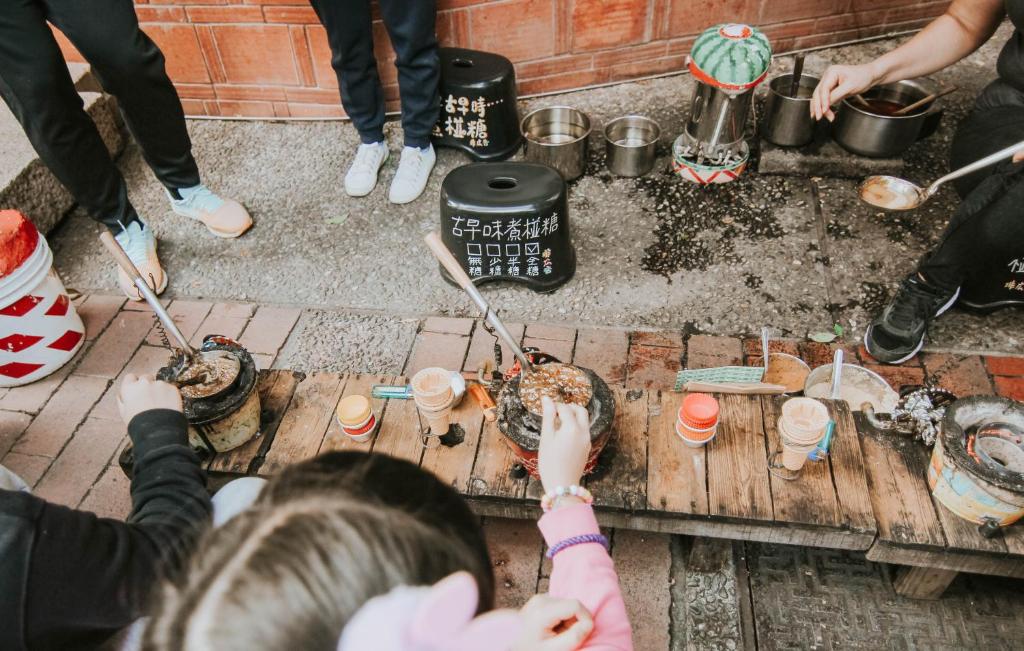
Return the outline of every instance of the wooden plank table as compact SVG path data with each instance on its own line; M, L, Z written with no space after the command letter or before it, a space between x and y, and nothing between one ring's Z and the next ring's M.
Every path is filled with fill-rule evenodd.
M767 460L780 445L776 425L783 397L721 396L722 418L716 439L705 448L687 448L674 434L674 421L684 394L656 389L667 386L682 353L674 339L647 333L511 324L509 330L526 346L535 346L565 361L592 368L612 386L616 407L613 436L587 486L594 492L597 517L604 526L711 537L866 551L870 560L906 566L894 581L898 593L916 597L937 597L960 570L1024 578L1024 527L1011 527L998 539L983 539L974 526L956 517L932 499L925 476L929 452L920 445L893 435L875 433L842 403L828 403L837 428L828 460L808 463L797 481L785 481L769 474ZM373 383L402 383L422 368L434 366L471 371L493 356L494 340L476 321L445 318L443 328L425 327L416 337L401 376L313 373L308 375L278 370L261 372L259 388L263 408L261 434L242 447L214 458L207 467L216 473L272 475L289 465L331 450L358 449L405 458L434 473L457 489L480 515L535 519L539 514L540 482L512 474L515 458L494 423L487 423L475 402L468 395L453 415L467 435L460 445L427 449L421 444L414 402L374 400L373 406L381 421L373 441L355 444L342 433L332 414L341 397L369 393ZM662 354L664 369L639 368L632 349L645 364ZM505 364L512 360L512 352L503 347Z

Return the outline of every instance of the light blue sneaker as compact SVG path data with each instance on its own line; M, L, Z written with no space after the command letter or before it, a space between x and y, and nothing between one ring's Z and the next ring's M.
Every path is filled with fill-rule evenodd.
M122 225L122 231L115 235L115 239L156 294L162 293L167 288L168 280L157 256L157 247L155 235L149 227L137 219L126 226ZM130 300L139 301L143 299L141 294L130 277L118 266L118 283L124 293Z
M204 185L200 184L191 188L178 188L178 194L183 198L177 199L167 190L172 209L176 213L202 222L214 236L224 238L234 238L240 236L252 226L252 218L243 206L236 201L221 198Z

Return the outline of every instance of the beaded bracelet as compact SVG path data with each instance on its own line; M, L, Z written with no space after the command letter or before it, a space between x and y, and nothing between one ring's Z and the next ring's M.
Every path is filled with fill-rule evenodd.
M543 512L547 512L551 511L558 499L568 495L580 498L588 505L593 503L594 499L590 491L584 487L576 485L572 485L567 488L562 486L557 486L554 491L547 493L542 496L540 503Z
M607 539L603 534L585 534L571 537L561 541L550 547L546 553L546 558L551 559L558 553L569 547L581 544L592 543L600 543L608 552L609 548L609 543Z

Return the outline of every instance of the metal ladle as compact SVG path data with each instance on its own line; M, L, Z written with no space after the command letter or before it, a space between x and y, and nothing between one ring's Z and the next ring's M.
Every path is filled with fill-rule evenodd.
M886 175L869 176L860 186L859 194L862 201L878 208L897 211L908 210L916 208L933 196L942 184L961 177L1010 157L1019 152L1024 151L1024 141L998 151L939 178L925 189L905 179Z
M226 372L218 384L215 394L223 393L240 373L241 365L237 357L221 350L197 351L193 348L167 312L134 264L110 232L105 230L100 236L101 241L121 268L132 280L140 294L153 311L165 330L175 341L182 351L185 366L197 360L201 364L205 364L207 369L212 368L221 360L227 360ZM196 374L195 378L204 377L201 382L190 381L179 386L187 386L193 384L206 384L205 375Z

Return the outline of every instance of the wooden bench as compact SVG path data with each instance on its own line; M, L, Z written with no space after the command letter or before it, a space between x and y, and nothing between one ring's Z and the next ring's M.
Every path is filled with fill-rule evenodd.
M865 551L871 560L912 566L895 580L901 595L936 597L958 570L1024 577L1017 553L1024 553L1024 541L1013 528L1005 540L984 540L975 528L933 503L925 481L926 449L885 435L858 433L858 423L844 402L828 404L837 426L830 457L822 463L808 462L797 481L785 481L768 472L768 457L780 446L776 425L783 397L723 396L721 424L716 439L707 448L689 449L676 437L673 426L683 394L625 386L626 349L620 345L578 341L576 330L548 327L543 340L524 337L524 345L535 345L560 359L592 368L612 385L617 405L613 437L588 485L595 494L598 520L606 526L710 537ZM425 448L419 436L417 411L412 400L373 401L381 424L373 442L355 444L342 433L333 416L338 401L349 394L369 395L373 383L405 383L406 377L313 373L308 375L276 370L262 372L259 387L264 414L262 434L237 450L213 458L208 469L215 473L272 475L287 466L331 450L359 449L405 458L434 473L460 491L479 514L515 518L537 518L542 490L537 480L514 477L515 459L495 424L486 422L477 404L468 396L457 409L454 420L462 425L467 435L459 446ZM472 321L453 332L420 332L405 368L409 376L428 365L473 370L493 352L493 338ZM523 326L511 328L523 337Z

